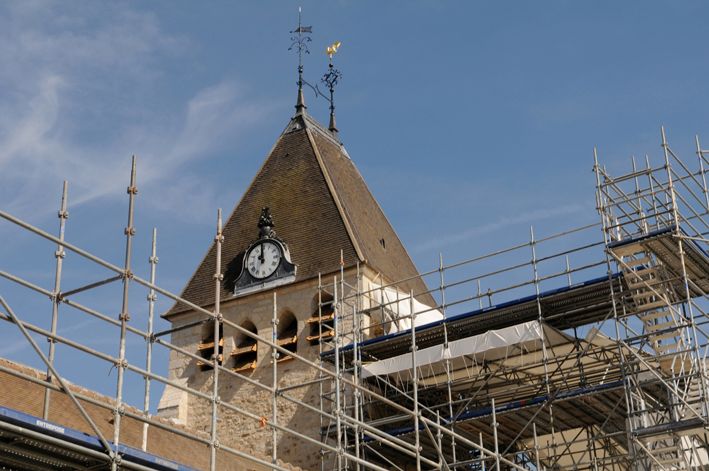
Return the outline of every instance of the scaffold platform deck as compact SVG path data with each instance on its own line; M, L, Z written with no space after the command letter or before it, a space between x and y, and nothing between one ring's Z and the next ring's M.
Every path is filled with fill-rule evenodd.
M477 335L485 332L534 320L539 318L538 298L542 308L542 320L551 326L560 329L564 329L604 320L612 310L611 287L619 292L622 282L622 274L616 273L611 278L612 284L607 276L540 293L539 297L532 295L447 318L427 325L416 328L416 343L421 349L442 343L445 335L444 325L450 341ZM412 332L408 329L399 332L367 340L359 345L364 360L382 360L408 351ZM323 359L333 360L334 350L323 352ZM343 353L351 352L353 345L347 345L342 348Z
M557 404L559 430L563 430L601 423L606 420L610 423L617 423L617 430L622 430L625 418L624 409L612 407L620 401L623 391L623 383L621 380L598 385L578 388L567 391L559 391L551 395ZM531 398L517 400L494 407L500 428L498 432L502 441L508 436L510 441L519 433L521 438L532 438L532 430L521 430L521 428L535 412L535 407L549 401L549 394ZM458 426L468 423L471 432L481 432L485 436L492 437L492 425L488 419L492 416L492 407L488 405L463 411L455 417L446 417L441 420L448 425L452 423ZM409 426L388 430L388 433L397 436L407 435L415 430ZM541 436L552 432L542 427L536 429ZM522 412L526 409L530 409L528 417ZM558 407L562 403L568 407Z
M106 459L99 459L105 450L97 437L6 407L0 407L0 469L15 469L15 466L21 465L21 469L33 470L72 469L103 469L106 465ZM113 451L121 456L121 460L131 469L147 469L165 471L196 471L195 469L124 445L115 446L111 444Z
M689 238L684 231L680 229L681 236L679 236L676 226L672 225L637 237L631 238L608 244L608 248L615 253L624 254L643 251L653 253L670 273L672 279L679 280L683 276L682 259L680 252L680 239L682 243L682 248L684 252L684 268L687 273L687 277L691 282L689 286L692 296L701 296L709 292L709 256L696 242ZM676 286L675 289L683 289L683 286Z
M542 321L555 328L563 330L601 321L612 312L611 293L619 293L627 290L622 272L616 272L610 278L605 276L532 295L450 317L418 328L416 334L416 343L420 349L443 343L446 327L449 341L467 337L529 321L538 319L540 305ZM680 282L682 277L682 263L679 253L680 238L676 236L676 228L672 226L607 245L609 249L620 252L647 251L655 254L667 269L671 282L678 293L683 289ZM692 296L700 296L709 291L709 255L691 240L682 238L687 278L691 280L690 291ZM363 360L380 360L407 352L412 332L408 329L364 341L360 345ZM323 360L333 360L334 350L323 352ZM348 344L341 349L346 354L354 347Z

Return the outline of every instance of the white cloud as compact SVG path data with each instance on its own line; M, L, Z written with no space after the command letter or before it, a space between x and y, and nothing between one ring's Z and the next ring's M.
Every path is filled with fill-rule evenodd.
M55 211L62 179L70 180L70 206L85 203L110 195L124 197L131 153L139 155L139 186L149 184L153 195L171 194L169 198L145 198L145 202L161 210L182 214L186 204L197 210L214 207L215 194L201 181L198 173L187 174L184 168L234 142L235 134L258 122L270 111L270 107L252 103L236 80L226 79L188 94L172 89L166 72L170 59L189 60L190 43L163 30L153 14L132 10L128 4L83 4L17 2L0 6L0 56L0 85L5 93L0 98L0 208L21 216L49 214ZM197 190L189 196L175 189L185 185Z

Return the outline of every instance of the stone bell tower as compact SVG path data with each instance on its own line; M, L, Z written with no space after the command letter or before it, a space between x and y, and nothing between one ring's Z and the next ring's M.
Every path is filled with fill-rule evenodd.
M339 139L335 125L326 128L307 113L300 76L296 111L226 222L223 231L221 267L216 267L216 243L212 245L182 292L182 298L213 312L215 301L214 273L224 274L219 309L224 319L266 339L274 339L280 346L310 361L319 362L319 342L327 340L332 318L331 299L318 293L319 279L330 281L342 272L350 285L410 280L399 287L417 294L418 301L435 306L411 259ZM215 331L219 332L218 350L221 366L237 374L219 374L219 394L221 402L253 412L249 417L230 409L219 414L218 431L219 443L267 458L272 456L271 430L254 417L273 417L272 395L254 382L271 388L274 374L271 349L225 323L216 330L212 319L178 303L162 316L173 324L172 343L204 360L172 352L169 367L171 381L211 392ZM278 391L277 422L320 441L320 416L300 403L318 408L322 401L316 369L288 355L278 355L276 373ZM159 414L197 430L210 431L212 403L168 385L159 404ZM320 467L319 447L279 431L276 451L279 461L310 470Z

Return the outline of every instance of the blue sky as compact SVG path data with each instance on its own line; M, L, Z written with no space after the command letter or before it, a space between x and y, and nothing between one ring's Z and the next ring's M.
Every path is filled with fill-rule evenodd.
M300 3L306 25L313 25L311 52L305 59L305 78L315 83L326 69L325 46L336 39L344 43L335 60L344 76L336 94L340 137L421 270L434 267L440 251L448 261L460 260L527 239L532 223L540 235L596 221L591 155L594 144L611 171L627 170L630 155L660 160L659 127L665 125L675 151L692 159L694 134L709 135L707 36L704 30L709 8L705 2L431 2L171 2L18 2L0 4L0 208L54 233L62 180L70 180L67 239L115 263L121 263L127 199L125 193L132 153L139 158L135 259L137 273L147 275L150 229L159 227L159 284L178 292L196 267L213 237L216 207L229 213L293 113L296 91L296 56L287 50ZM48 288L53 284L54 248L4 222L0 223L0 270L12 271ZM50 303L0 279L0 292L24 318L49 326ZM100 331L95 322L63 310L60 326L72 338L86 338L109 351L116 350L113 333ZM38 360L23 344L15 327L0 324L0 355L37 366ZM73 287L105 276L71 254L67 259L65 286ZM71 379L104 392L113 392L105 365L68 372ZM81 298L88 304L117 315L118 285ZM326 101L307 94L310 113L326 123ZM137 323L144 321L144 293L138 290L131 300ZM58 365L68 366L77 357L61 350ZM167 310L169 303L161 298L158 309ZM164 353L155 362L165 367Z

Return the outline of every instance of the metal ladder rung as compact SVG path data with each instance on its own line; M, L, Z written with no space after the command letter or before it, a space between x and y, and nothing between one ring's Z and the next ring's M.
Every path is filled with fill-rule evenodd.
M689 386L688 389L689 392L701 392L702 386L700 382L701 381L692 381Z
M652 260L650 256L646 255L639 258L636 258L632 260L635 264L636 265L642 264L644 265L648 265Z
M641 314L639 314L639 316L644 322L647 321L654 320L663 317L669 316L669 313L666 311L657 310L659 311L647 312L645 312Z
M642 279L632 278L628 277L630 278L626 278L626 283L631 292L631 293L636 292L640 293L644 292L653 293L652 288L658 291L661 290L654 287L663 284L663 280L656 278Z
M659 454L671 452L675 452L678 449L676 445L675 446L674 444L666 446L652 449L653 454ZM666 440L662 440L660 441L664 441Z
M677 332L680 327L673 329L666 332L655 334L650 334L649 336L652 341L656 341L670 339L676 339L681 336ZM674 345L676 346L678 342L675 342Z
M628 288L631 290L641 290L646 291L652 293L651 288L655 288L657 286L661 286L665 281L660 279L654 278L645 280L641 280L627 281Z
M658 270L658 266L648 266L645 264L651 260L648 259L640 260L644 263L638 263L637 264L638 260L634 260L630 262L626 262L627 265L631 267L630 269L624 266L624 271L628 277L637 279L638 277L642 277L649 274L653 275L657 274ZM640 267L636 269L631 269L636 266Z
M684 457L672 457L670 458L658 459L658 462L663 465L676 464L684 461Z
M667 297L648 288L649 289L638 289L630 292L630 295L636 300L648 299L648 302L654 302L660 300L667 302Z
M673 343L675 344L662 344L654 345L653 348L655 350L659 353L661 354L665 354L669 352L671 350L677 347L677 343ZM679 354L679 352L676 353Z
M648 310L655 309L659 307L664 307L668 305L669 304L667 301L663 300L644 303L638 303L634 296L633 295L634 300L636 303L636 308L642 310ZM647 297L649 296L645 296L645 298Z
M623 270L626 276L632 279L637 277L632 275L642 276L649 273L653 274L657 273L657 267L651 266L647 266L651 259L645 258L640 259L623 261L623 263L628 266L623 266Z
M616 256L620 257L624 257L633 255L641 253L644 253L645 249L638 243L633 243L635 244L625 245L620 247L616 247L611 250Z
M651 324L647 323L645 325L648 332L656 332L669 329L674 327L675 330L683 327L685 327L681 325L677 325L673 320L667 322L655 324Z

